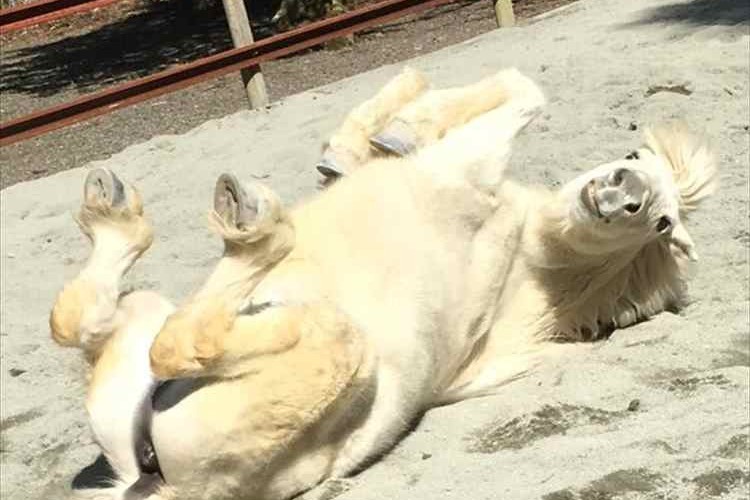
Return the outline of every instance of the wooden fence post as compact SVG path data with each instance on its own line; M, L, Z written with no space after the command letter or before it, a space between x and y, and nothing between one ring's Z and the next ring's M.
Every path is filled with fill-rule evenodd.
M251 44L254 42L250 23L243 0L222 0L233 43L235 47L239 47ZM252 109L266 106L268 103L268 96L263 76L261 72L260 65L248 68L242 69L241 74L243 82Z
M515 24L515 19L513 11L512 0L493 0L497 23L499 27L513 27Z

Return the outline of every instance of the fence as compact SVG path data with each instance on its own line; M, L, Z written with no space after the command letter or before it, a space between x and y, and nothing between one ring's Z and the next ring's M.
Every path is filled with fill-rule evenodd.
M32 3L17 6L0 10L0 34L22 29L35 25L48 22L74 14L88 11L114 3L120 0L38 0Z
M455 0L386 0L327 19L321 20L287 32L171 68L152 75L86 95L72 101L44 109L0 124L0 147L107 113L202 81L238 71L245 71L243 78L251 89L258 84L252 82L259 64L288 55L361 30L411 14L449 3ZM29 5L0 10L0 33L23 28L112 3L118 0L40 0ZM249 30L248 18L238 20L229 4L241 3L243 0L223 0L235 45L239 45L248 41L247 36L235 36L235 27L244 22ZM513 23L511 0L496 0L495 9L499 25L505 26Z

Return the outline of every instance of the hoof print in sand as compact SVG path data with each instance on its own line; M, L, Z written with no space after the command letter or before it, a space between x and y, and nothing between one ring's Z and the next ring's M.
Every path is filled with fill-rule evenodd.
M734 240L739 242L746 247L750 247L750 231L744 229L737 232L733 237Z
M696 498L714 498L723 496L741 488L746 488L750 481L750 476L747 471L736 469L725 470L718 469L699 475L692 479L692 483L696 486Z
M736 434L716 450L715 455L722 458L731 459L737 458L742 459L746 462L750 460L750 435L746 434Z
M749 353L743 345L742 349L733 349L721 351L722 356L712 359L712 367L718 369L738 366L743 367L750 367L750 351Z
M720 387L731 385L731 381L722 374L703 377L677 378L671 381L668 388L669 392L675 392L683 394L691 393L697 390L700 386L709 385Z
M332 479L323 483L321 486L322 491L317 499L318 500L332 500L351 489L351 483L348 481L340 479Z
M38 409L32 409L1 420L0 423L0 431L6 431L14 427L19 426L32 421L45 415L44 413Z
M637 469L626 469L613 472L593 481L579 490L567 489L557 491L541 496L542 500L614 500L630 493L638 494L637 498L668 498L660 496L643 496L651 492L656 492L662 482L662 476L642 468Z
M505 449L521 449L538 440L555 435L562 435L572 428L585 425L604 425L625 416L627 412L608 411L589 407L563 404L556 406L546 405L532 413L518 417L504 423L496 423L476 432L470 437L471 443L467 451L473 453L492 453Z

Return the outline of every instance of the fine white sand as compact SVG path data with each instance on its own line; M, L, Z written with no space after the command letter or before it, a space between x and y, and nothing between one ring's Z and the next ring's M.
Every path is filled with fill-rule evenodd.
M666 313L649 322L615 333L611 340L574 347L572 355L504 388L498 395L429 411L414 431L386 457L354 478L329 482L304 496L305 500L541 499L550 500L747 498L750 364L748 261L748 191L750 8L746 2L727 0L585 0L527 26L494 32L412 61L439 86L468 83L506 66L516 66L539 82L548 93L549 107L517 143L511 175L529 182L556 185L595 165L622 156L640 143L640 129L647 123L680 116L713 139L720 165L721 190L687 223L701 254L691 286L692 304L677 316ZM2 498L9 500L62 499L73 476L98 455L83 410L84 369L78 353L55 346L48 335L47 314L60 287L78 271L87 255L87 245L69 216L80 202L83 168L2 190L2 311L0 334L2 353ZM97 165L105 165L141 188L158 236L152 249L135 267L127 280L132 287L157 289L177 302L201 282L221 252L205 223L215 177L225 170L269 183L288 203L315 192L318 178L313 168L321 143L353 105L369 96L401 67L389 66L287 99L262 112L244 112L206 123L183 136L162 136L132 147ZM679 86L691 95L665 91L646 95L660 86ZM640 407L627 409L636 398Z

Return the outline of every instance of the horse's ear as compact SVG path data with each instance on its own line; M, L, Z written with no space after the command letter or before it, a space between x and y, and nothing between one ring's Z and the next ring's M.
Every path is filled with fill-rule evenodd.
M677 121L646 129L645 136L646 147L663 160L670 169L680 193L680 211L682 215L696 209L699 202L714 192L717 186L716 177L716 164L712 153L705 141L699 139L689 132L685 123Z
M695 245L685 226L681 221L673 229L669 238L670 245L681 253L685 257L691 261L698 261L698 256L697 252L695 249Z

